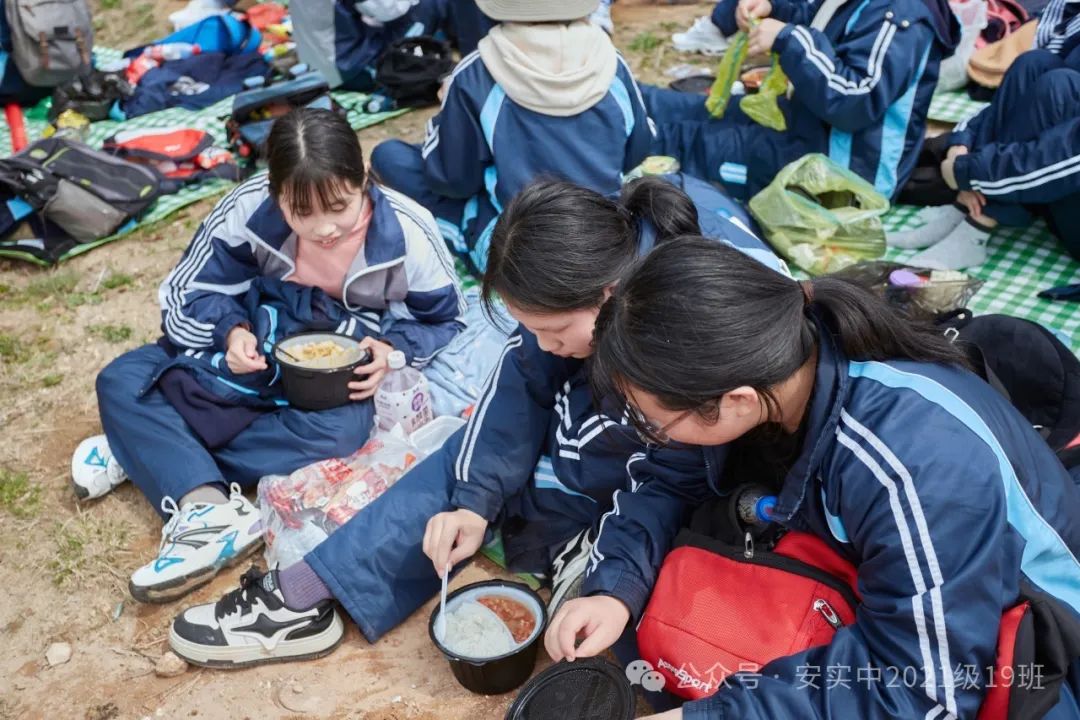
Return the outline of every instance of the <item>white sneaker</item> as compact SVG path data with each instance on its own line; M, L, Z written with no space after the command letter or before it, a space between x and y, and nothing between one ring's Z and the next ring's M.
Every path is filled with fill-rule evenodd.
M220 504L204 503L189 503L179 509L171 497L163 498L162 509L171 516L164 526L158 556L151 562L136 570L131 577L129 588L132 597L141 602L162 603L176 599L211 581L218 571L243 559L262 545L262 525L259 511L242 495L239 485L232 484L228 502Z
M589 16L589 22L598 27L604 30L607 34L612 35L614 32L614 25L611 15L610 2L602 1L595 11Z
M184 611L174 619L169 636L170 648L187 662L200 666L232 669L269 663L320 658L331 653L344 638L344 625L332 600L325 600L305 610L296 610L288 607L278 584L276 571L264 573L253 567L241 576L241 587L226 594L216 602L195 606Z
M83 500L100 498L128 479L127 475L115 460L109 447L106 436L102 434L88 438L81 442L73 454L71 462L71 483L78 499Z
M672 41L677 51L684 52L695 52L713 56L724 54L728 48L729 42L707 15L698 18L687 32L672 34Z

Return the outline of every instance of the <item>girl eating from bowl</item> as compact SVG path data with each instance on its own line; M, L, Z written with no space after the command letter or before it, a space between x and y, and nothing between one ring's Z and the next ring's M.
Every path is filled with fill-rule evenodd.
M482 393L468 425L308 554L301 562L251 578L217 602L190 608L175 618L169 640L174 651L192 663L226 667L314 657L332 650L343 634L336 606L339 602L371 643L376 641L437 594L445 568L465 562L480 548L490 528L500 527L508 563L513 570L543 573L552 580L552 607L579 593L624 591L644 600L650 583L614 566L584 577L595 559L620 546L636 547L635 566L658 563L696 496L682 492L680 484L699 488L698 477L722 464L722 450L672 447L651 454L625 422L622 407L604 408L593 402L587 366L595 317L610 288L637 256L677 236L709 226L715 235L776 266L777 260L748 229L740 210L713 187L687 178L682 183L700 204L666 180L646 178L627 185L616 200L569 182L543 181L529 186L508 205L494 228L482 295L492 304L500 298L518 323ZM264 608L272 608L274 620L301 633L295 641L253 642L250 630ZM622 535L594 527L614 502L630 520Z
M1003 614L1023 600L1052 611L1058 630L1049 633L1037 619L1041 639L1061 640L1053 652L1038 653L1047 689L1037 717L1075 718L1080 661L1063 649L1080 622L1080 490L1047 444L1008 400L967 369L962 351L933 329L910 325L870 292L833 277L800 282L766 271L737 252L700 238L681 238L661 246L627 274L597 318L593 375L599 393L627 399L635 426L658 447L672 442L728 447L730 454L751 450L786 467L774 489L778 499L771 516L782 528L810 533L856 567L859 598L852 623L839 623L831 641L769 662L759 672L731 674L714 695L657 717L666 719L863 718L975 718L992 681ZM569 601L550 623L545 642L554 660L591 656L605 650L643 610L635 596L618 592ZM655 568L626 564L638 549L623 546L598 561L651 575ZM705 591L709 582L725 583L723 576L688 580L686 592ZM847 683L826 682L825 668L849 668ZM898 668L911 679L892 683L887 668ZM624 521L615 514L606 521L614 530ZM818 683L804 682L819 667Z
M262 541L258 510L240 493L266 475L286 474L321 459L350 455L366 441L374 418L371 398L386 373L388 354L397 349L414 365L425 364L459 332L464 305L450 259L430 214L407 198L368 179L358 139L343 116L327 110L299 109L277 120L267 142L268 171L251 178L222 199L197 231L190 246L159 289L164 335L159 341L124 354L105 367L96 382L103 434L83 441L72 458L73 486L81 499L101 497L129 477L166 520L157 556L131 575L131 595L144 603L173 600L210 581L219 569L253 552ZM281 337L312 329L353 336L372 357L348 384L351 402L332 409L309 413L292 407L280 396L280 378L272 346Z

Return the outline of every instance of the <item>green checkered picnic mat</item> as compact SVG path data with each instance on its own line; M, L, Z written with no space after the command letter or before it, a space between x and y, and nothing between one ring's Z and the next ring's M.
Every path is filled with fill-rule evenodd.
M987 103L978 102L971 99L965 91L956 91L954 92L939 92L934 95L929 109L928 118L935 121L954 124L973 116L986 107Z
M104 121L91 124L87 140L91 146L100 147L104 140L121 129L144 129L182 127L201 129L209 133L218 145L226 145L225 121L232 109L232 98L226 98L207 108L197 111L176 108L163 110L123 121ZM212 181L185 188L178 193L162 196L140 220L137 226L125 227L125 232L91 243L80 245L61 259L65 260L117 239L140 226L157 221L201 199L223 193L233 184L223 181ZM347 110L350 124L357 130L377 124L409 111L403 110L373 114L364 112L364 105L370 96L365 93L333 92L334 99ZM32 142L40 137L48 124L44 119L33 119L29 117L25 121L28 138ZM5 119L0 115L0 158L11 154L10 132ZM0 248L0 256L23 260L41 264L39 260L15 247ZM98 65L121 58L122 51L109 48L95 48ZM28 113L44 116L44 109L38 108Z
M1067 338L1074 352L1080 353L1080 313L1075 302L1052 302L1037 298L1037 293L1050 287L1080 283L1080 264L1061 252L1060 244L1040 221L1026 229L1000 229L993 234L989 243L989 257L986 263L976 268L970 268L966 272L983 280L984 284L968 305L976 313L1002 313L1034 321L1059 332ZM913 218L919 208L908 206L897 206L884 218L887 231L916 229L920 223ZM900 251L889 249L885 259L902 262L911 258L916 251Z

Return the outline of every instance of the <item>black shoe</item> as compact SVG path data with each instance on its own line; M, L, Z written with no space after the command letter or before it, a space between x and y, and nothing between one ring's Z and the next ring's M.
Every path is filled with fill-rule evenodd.
M283 661L313 659L327 655L334 650L343 638L344 626L332 600L323 601L308 609L299 611L287 607L278 584L278 571L263 573L253 566L241 578L241 587L226 594L218 602L191 607L174 618L170 633L170 646L176 654L191 664L208 667L237 668Z

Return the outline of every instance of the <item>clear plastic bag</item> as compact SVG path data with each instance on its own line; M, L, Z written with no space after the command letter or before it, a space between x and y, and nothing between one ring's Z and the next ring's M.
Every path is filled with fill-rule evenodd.
M270 567L286 567L298 561L361 510L383 494L428 453L437 449L463 422L454 418L441 418L419 430L412 439L399 426L390 431L379 431L358 451L346 458L325 460L302 468L287 476L270 476L262 478L258 490L258 500L263 523L266 546L265 556Z
M778 253L812 275L834 272L862 260L880 257L885 251L885 236L881 218L889 208L889 201L864 180L821 154L809 154L784 167L771 184L750 200L750 211L761 226L769 242Z
M912 319L931 322L939 315L967 306L975 294L983 286L983 281L960 272L922 269L894 262L874 261L859 263L840 271L837 275L874 292Z

